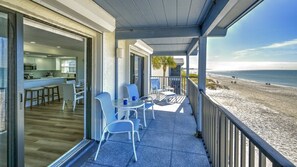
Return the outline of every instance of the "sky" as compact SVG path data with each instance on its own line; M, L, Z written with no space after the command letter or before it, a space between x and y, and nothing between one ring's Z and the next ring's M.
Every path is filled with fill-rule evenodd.
M207 42L207 70L236 70L259 69L297 69L297 0L264 0L263 2L229 28L226 37L208 37ZM193 56L190 60L190 67L197 67L197 58Z

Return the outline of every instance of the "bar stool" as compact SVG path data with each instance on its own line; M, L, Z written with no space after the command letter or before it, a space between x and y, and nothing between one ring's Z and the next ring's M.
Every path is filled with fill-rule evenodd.
M49 105L50 99L50 95L52 98L52 103L54 100L56 95L58 97L59 103L60 101L59 86L57 85L47 85L49 86L45 86L46 91L47 89L47 94L44 96L47 96L48 103ZM55 91L56 89L56 93Z
M24 104L26 108L26 104L27 100L30 100L30 109L32 109L33 103L33 101L37 101L37 105L39 105L39 101L41 98L41 104L42 102L45 106L44 88L45 87L34 87L36 88L31 88L25 89L25 102ZM28 93L30 93L30 97L29 98L27 97Z

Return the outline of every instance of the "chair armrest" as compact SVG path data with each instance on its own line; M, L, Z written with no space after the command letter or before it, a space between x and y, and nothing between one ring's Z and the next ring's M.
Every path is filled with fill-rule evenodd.
M143 96L138 99L145 101L145 103L150 102L148 103L153 103L153 99L152 96Z
M130 120L116 120L112 122L108 124L107 124L105 128L109 129L108 128L108 127L114 124L121 123L127 123L131 124L131 132L134 132L134 123ZM124 130L123 132L125 132Z
M84 91L81 91L74 94L77 94L75 95L82 94L84 93Z
M138 118L138 114L137 110L133 109L128 109L130 110L121 110L121 112L128 111L133 111L135 113L136 117L137 118Z

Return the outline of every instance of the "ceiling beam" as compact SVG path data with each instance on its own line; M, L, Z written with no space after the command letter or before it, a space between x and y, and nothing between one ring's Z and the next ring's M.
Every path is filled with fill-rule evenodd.
M215 28L220 22L228 13L236 4L239 1L237 0L222 0L218 1L215 1L215 2L203 23L201 27L201 35L204 36L208 36ZM224 31L218 31L215 33L217 37L218 36L225 36L227 30ZM226 27L222 28L225 29L225 28Z
M201 35L200 30L197 26L192 26L190 27L176 27L164 28L159 27L149 28L141 28L121 29L116 29L116 37L118 40L123 39L138 39L155 38L159 38L178 37L187 37L189 38L198 37Z
M193 38L187 49L187 53L186 51L187 55L191 55L191 54L198 46L198 42L199 38Z
M154 56L185 56L186 54L186 52L184 51L157 51L152 54Z
M221 36L226 36L227 32L228 29L226 28L227 29L216 27L208 34L209 37L214 36L216 37Z

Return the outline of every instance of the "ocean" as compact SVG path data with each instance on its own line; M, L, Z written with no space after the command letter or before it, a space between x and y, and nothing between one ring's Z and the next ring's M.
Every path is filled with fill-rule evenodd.
M244 79L258 82L263 83L269 83L271 84L295 87L297 87L297 70L248 70L244 71L212 71L207 73L212 74L216 74L220 75L229 76L231 77L234 76L239 79Z

